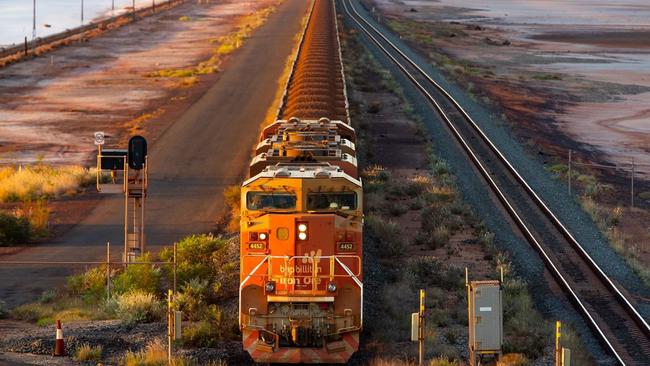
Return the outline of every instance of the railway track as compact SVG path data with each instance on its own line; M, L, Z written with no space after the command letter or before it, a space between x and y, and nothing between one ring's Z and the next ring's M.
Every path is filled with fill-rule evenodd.
M351 0L342 0L343 9L360 30L392 61L428 100L486 181L506 211L532 246L539 252L547 267L576 308L593 330L596 336L617 362L623 365L650 365L650 328L621 289L605 274L562 223L453 97L412 60L379 29L366 20Z

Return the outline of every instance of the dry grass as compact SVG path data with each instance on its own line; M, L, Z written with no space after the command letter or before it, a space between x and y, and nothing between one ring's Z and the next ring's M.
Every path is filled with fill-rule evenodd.
M502 356L500 360L497 362L497 366L526 366L530 364L529 360L523 354L517 353L509 353L511 354L506 354Z
M176 69L165 69L147 73L143 76L150 77L175 78L182 78L179 87L189 87L199 82L198 76L213 73L218 71L219 66L225 56L229 55L241 46L251 33L265 22L269 15L275 11L276 7L272 5L240 18L234 31L224 36L209 41L220 45L213 50L213 55L207 60L200 63L195 67ZM183 22L192 21L188 16L183 16L178 19Z
M17 307L11 311L10 318L32 322L42 326L47 326L55 323L55 320L60 320L65 323L78 321L108 319L107 314L97 307L86 304L80 299L67 296L60 296L47 303L38 302L26 304Z
M75 360L80 361L97 361L101 360L101 357L103 349L102 345L92 346L88 344L84 344L80 347L79 347L75 353Z
M227 230L231 232L238 232L240 223L241 201L241 185L232 185L225 189L223 194L225 206L230 210L227 215L229 219L228 220Z
M626 210L619 206L613 208L609 208L605 205L601 205L596 201L594 197L585 194L579 197L582 208L591 218L598 228L606 237L611 247L624 258L627 263L646 285L650 286L650 271L647 265L640 260L639 255L639 246L630 235L626 235L618 226L623 219L624 214ZM627 213L633 215L633 210Z
M16 209L15 216L26 218L32 228L32 234L39 235L47 235L49 227L49 219L51 211L47 205L47 201L44 199L39 199L35 201L29 200L25 201L21 208Z
M80 166L50 166L43 164L35 164L35 165L12 167L5 167L0 169L0 202L5 202L28 201L43 198L58 198L63 196L76 194L83 187L92 184L95 179L95 174L93 170L84 168Z
M165 109L161 107L150 113L144 113L124 123L124 127L128 128L129 132L129 135L135 135L143 130L143 126L146 122L150 120L158 117L164 113Z
M373 358L368 364L368 366L415 366L416 364L412 362L395 359Z
M144 349L138 352L127 351L122 364L126 366L164 366L170 364L174 366L193 366L198 365L193 361L183 357L173 357L170 363L168 363L167 356L167 349L165 344L159 339L154 339L147 344ZM208 366L227 366L225 362L219 360L217 361L212 361L206 364L201 364Z
M147 344L144 350L137 352L127 351L124 360L125 366L161 366L167 364L167 351L165 346L160 339L155 339Z

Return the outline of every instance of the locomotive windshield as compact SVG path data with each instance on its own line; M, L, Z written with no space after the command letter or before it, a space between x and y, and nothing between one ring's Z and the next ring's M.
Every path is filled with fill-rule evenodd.
M336 210L340 209L345 210L353 210L357 208L357 194L354 192L317 192L315 193L309 193L307 199L307 210L311 211L320 210Z
M257 192L256 192L247 192L247 208L251 210L267 210L280 209L284 210L296 208L296 195L288 193Z

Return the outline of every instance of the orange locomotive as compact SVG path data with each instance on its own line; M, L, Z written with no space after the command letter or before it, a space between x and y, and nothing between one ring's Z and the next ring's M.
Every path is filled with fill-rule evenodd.
M279 121L266 128L258 148L261 153L252 161L251 171L258 172L245 182L242 189L240 319L244 347L256 362L309 363L344 363L357 350L362 321L362 302L363 290L361 270L362 238L362 188L356 172L356 160L354 156L354 131L342 121L301 121L294 119L287 121Z
M315 0L309 18L278 115L278 120L265 128L250 166L249 179L243 183L241 197L241 262L239 307L243 346L257 363L345 363L358 348L363 317L362 248L362 186L358 175L355 148L355 130L350 126L333 0Z

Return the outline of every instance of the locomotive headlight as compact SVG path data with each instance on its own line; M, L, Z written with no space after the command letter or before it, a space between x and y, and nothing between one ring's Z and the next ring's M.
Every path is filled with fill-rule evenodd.
M298 225L298 231L304 233L307 231L307 225L303 223L302 223Z
M307 238L307 234L305 232L302 232L298 233L298 238L301 240L306 240Z
M327 286L327 290L330 292L336 292L337 288L336 284L333 282L329 282Z
M267 239L267 234L265 233L259 233L259 239L263 241Z
M274 281L270 281L266 283L265 288L265 289L267 293L271 293L275 291L275 283Z

